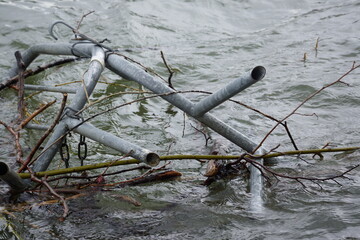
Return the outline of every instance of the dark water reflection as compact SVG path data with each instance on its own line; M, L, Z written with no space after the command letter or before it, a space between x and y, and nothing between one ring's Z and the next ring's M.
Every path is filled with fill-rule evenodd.
M284 117L311 93L338 78L351 68L353 61L359 61L360 4L357 0L343 1L170 1L107 1L0 1L0 72L3 79L11 65L13 52L43 42L53 42L47 32L48 25L55 20L63 20L74 25L82 14L92 10L97 11L86 18L81 28L83 32L98 39L110 38L112 48L131 49L130 56L166 77L167 73L160 56L160 49L164 52L169 63L179 70L172 81L177 89L214 91L254 66L263 65L268 70L265 79L246 90L234 98L278 118ZM15 213L16 218L1 214L0 229L10 232L5 219L13 223L13 229L24 239L280 239L358 239L360 230L360 210L359 169L348 175L352 180L340 179L341 186L333 182L321 183L322 188L308 182L305 189L298 183L284 180L264 188L264 205L261 212L250 212L251 200L247 181L240 178L218 183L208 188L200 185L204 168L195 161L173 162L171 167L183 173L183 180L121 189L110 192L98 192L92 195L69 201L72 213L64 223L57 220L62 211L61 206L34 207L24 212ZM152 99L101 117L93 121L96 125L161 154L208 154L211 148L204 146L204 138L188 124L193 120L188 120L183 138L183 113L158 99ZM314 116L295 115L287 121L300 149L319 148L329 142L334 146L359 146L360 95L359 71L355 71L343 81L351 85L339 84L328 89L303 106L298 112ZM295 158L287 158L272 167L283 173L316 176L338 173L359 162L359 153L347 154L326 154L323 161L308 159L308 163ZM243 107L229 103L225 103L214 111L220 118L259 142L275 123ZM57 70L52 70L30 80L36 83L59 83L78 80L88 64L84 61ZM9 90L0 92L0 120L8 122L15 118L16 96ZM12 138L0 127L0 160L10 163L15 161ZM90 142L88 163L118 158L116 152ZM269 149L281 143L279 150L293 149L286 133L279 129L264 144ZM91 110L88 115L135 98L127 95L109 101ZM99 84L95 97L124 90L124 86ZM22 133L24 150L28 151L38 138L38 132L28 131ZM41 94L31 100L29 108L35 108L41 102L61 99L60 95ZM102 80L138 88L137 84L125 81L106 71ZM117 200L114 194L129 195L142 202L139 208ZM57 32L64 42L71 36L65 29L58 27ZM229 143L225 143L234 155L241 151ZM38 65L52 57L44 57L32 66ZM318 51L314 50L317 37L319 41ZM189 95L190 98L201 99L198 95ZM306 62L302 61L305 52L307 56ZM122 179L131 175L114 177ZM51 120L44 117L41 121Z

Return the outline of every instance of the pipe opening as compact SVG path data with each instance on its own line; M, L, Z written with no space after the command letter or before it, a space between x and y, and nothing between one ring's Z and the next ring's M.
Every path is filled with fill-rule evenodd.
M258 66L254 68L251 73L251 77L255 80L258 81L264 78L264 77L266 73L266 69L262 66Z
M151 166L156 166L158 165L160 161L160 157L155 153L149 153L148 155L147 153L146 159L146 163L150 165Z
M6 163L0 162L0 175L5 175L9 170L9 169Z

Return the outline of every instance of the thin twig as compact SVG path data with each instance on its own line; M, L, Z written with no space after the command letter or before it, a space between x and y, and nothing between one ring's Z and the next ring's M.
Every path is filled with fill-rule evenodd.
M108 170L112 165L113 164L109 164L102 173L98 175L97 179L103 178L106 174L106 173ZM114 161L115 162L123 159L129 156L132 152L132 149L131 151L123 156L119 159Z
M54 121L51 126L47 130L37 143L30 153L23 165L22 165L18 171L19 173L26 169L32 160L36 152L44 141L52 131L53 129L59 121L61 117L66 104L67 98L68 95L65 93L63 93L63 97L60 109Z
M145 66L139 62L125 55L118 52L113 52L111 53L122 57L126 60L129 61L130 61L138 65L146 72L147 72L151 73L159 78L165 82L167 81L160 75L151 69Z
M14 136L15 140L15 145L17 152L16 157L16 161L21 164L22 164L22 155L23 157L22 148L20 142L20 135L19 131L15 131L12 127L8 125L4 122L0 120L0 124L1 124Z
M287 133L296 151L297 149L298 151L298 148L291 134L287 125L287 123L285 120L283 126L284 126Z
M39 114L45 110L56 102L56 100L52 100L54 101L47 103L43 105L34 112L28 117L22 121L19 127L19 129L21 129L26 125L34 118Z
M52 195L58 198L62 204L64 209L62 217L61 216L60 221L64 221L67 216L68 216L69 212L69 208L67 203L66 200L53 189L46 180L46 178L42 179L37 178L34 174L32 174L31 179L32 180L39 183L44 185L49 191ZM28 169L30 170L29 167Z
M172 84L171 79L174 73L174 71L168 66L170 65L168 65L163 52L161 51L160 50L161 56L161 57L169 73L168 82L168 86L173 89L175 89Z
M205 146L207 146L208 142L211 138L211 136L209 135L204 131L197 128L190 123L190 126L196 130L197 131L203 134L203 135L205 139Z
M82 15L81 19L78 21L78 24L76 28L76 31L79 31L80 26L85 17L86 17L91 14L95 12L96 11L91 11L87 13Z
M19 124L24 118L25 112L24 93L24 72L26 69L26 67L24 63L20 52L18 51L15 52L15 57L17 62L18 72L18 111L19 115L18 120Z
M353 64L350 70L349 70L339 78L335 81L324 86L318 90L311 94L293 110L280 121L277 123L275 125L266 135L256 148L255 148L253 152L255 152L262 146L265 141L270 135L280 124L291 116L300 108L307 102L315 96L317 95L325 89L334 85L337 83L341 82L343 78L347 76L349 74L356 69L360 67L360 65L357 65Z
M344 178L344 175L355 169L360 166L360 164L358 164L343 172L337 175L335 175L327 177L311 177L295 176L291 176L279 173L252 159L245 157L244 156L244 160L251 164L255 166L256 165L258 166L267 172L277 177L282 178L295 180L305 186L301 181L304 180L310 181L317 184L321 187L318 182L328 181L330 180L334 181L334 179L340 178Z
M103 173L102 176L108 176L117 175L122 173L131 171L148 169L152 168L146 165L141 165L136 167L130 168L108 173ZM63 179L87 179L98 178L99 176L97 173L96 175L88 176L82 176L66 175L54 178L50 178L52 179L47 181L49 182L56 181ZM83 185L80 183L76 183L76 185ZM111 165L110 163L109 166Z

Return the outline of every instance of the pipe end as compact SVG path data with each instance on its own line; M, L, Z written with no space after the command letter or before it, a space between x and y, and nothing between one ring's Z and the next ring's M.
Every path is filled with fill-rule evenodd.
M266 73L266 69L262 66L256 66L251 72L251 76L255 81L259 81L259 80L263 79Z
M155 153L149 153L148 155L147 153L146 159L146 163L151 166L156 166L158 165L160 161L160 157Z
M7 164L3 162L0 162L0 176L5 175L9 170L9 168Z

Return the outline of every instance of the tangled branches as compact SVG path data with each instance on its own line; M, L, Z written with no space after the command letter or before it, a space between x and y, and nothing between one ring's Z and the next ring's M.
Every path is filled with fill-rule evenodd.
M343 186L337 179L350 179L346 175L352 171L360 166L360 164L351 167L347 170L341 173L328 176L324 177L316 176L318 177L304 176L297 176L284 174L277 172L269 167L261 163L257 160L261 158L266 155L260 156L256 156L248 154L242 154L237 160L228 162L227 163L223 162L214 162L212 167L213 169L210 175L208 171L205 176L209 177L205 180L204 185L209 185L214 182L220 179L226 179L246 173L250 173L249 168L250 165L254 167L259 170L262 176L266 179L269 184L271 184L271 177L275 178L277 181L281 181L283 179L293 180L301 184L305 189L306 187L305 181L311 182L317 185L322 189L321 182L332 181L336 183L340 186Z
M278 173L269 167L257 161L257 159L266 157L265 155L255 156L254 152L262 146L266 140L280 124L284 127L295 149L299 150L288 127L286 120L297 113L298 109L311 99L327 88L332 86L337 83L344 83L342 79L360 66L354 63L350 70L334 82L326 85L309 96L293 110L283 118L279 120L254 108L234 100L229 100L241 105L276 122L275 126L271 129L253 152L244 154L231 161L210 161L212 165L208 168L213 172L206 172L207 179L204 185L208 185L217 180L233 175L235 176L247 171L249 166L253 166L260 171L263 177L270 181L270 177L277 179L290 179L296 181L305 187L304 181L308 181L317 184L321 187L320 183L326 181L332 181L340 185L339 178L347 178L347 174L359 166L357 165L342 173L329 177L318 177L292 176L285 174ZM19 133L10 126L0 121L11 133L15 137L17 149L17 159L20 165L19 173L27 169L30 175L30 179L40 185L45 186L47 190L61 202L64 208L63 219L69 214L69 208L64 197L59 194L63 189L51 186L48 182L75 178L88 181L85 183L78 184L79 190L92 187L97 188L132 185L147 182L170 179L181 176L181 173L170 170L163 171L163 167L156 169L151 169L146 173L137 177L112 183L106 183L105 178L111 174L120 174L122 170L111 173L107 173L108 168L115 166L114 162L106 166L106 170L97 175L91 176L86 175L78 176L65 176L54 179L49 179L47 174L40 177L37 173L33 173L31 169L31 163L35 161L39 157L34 157L37 150L59 120L64 109L66 100L65 95L59 113L54 122L30 153L25 162L22 161L22 153L21 146L19 142ZM134 103L147 100L151 98L168 96L172 94L187 93L208 93L203 91L175 91L172 82L174 71L167 63L161 50L161 57L170 75L167 80L168 86L174 90L167 93L155 94L151 93L148 95L114 106L110 107L91 116L83 120L78 124L70 129L56 141L59 141L70 132L81 125L99 116ZM23 92L23 81L26 76L26 70L21 62L21 55L17 54L20 72L18 77L11 79L6 83L0 86L0 90L4 87L12 84L18 81L20 82L18 87L20 103L19 105L20 119L23 119L24 106L23 101L24 97ZM71 28L76 36L87 39L108 50L113 54L120 54L105 46L100 43L89 38L79 32L79 28L83 19L90 13L82 17L78 24L77 28ZM78 118L82 112L109 97L114 97L123 93L116 93L111 96L107 96L89 104L73 115ZM205 136L206 146L211 138L201 130L193 127ZM26 125L30 120L29 118L26 122L21 123L19 129ZM147 92L134 91L131 93L140 94L149 93ZM42 191L37 188L33 188L29 191ZM130 171L139 170L140 168L127 169ZM135 61L125 56L125 60ZM139 64L146 72L148 69ZM269 155L274 152L274 149L266 155ZM123 94L131 94L129 91ZM77 190L69 189L73 192ZM69 62L65 60L63 63ZM131 163L139 163L134 161ZM56 66L56 63L51 66Z

